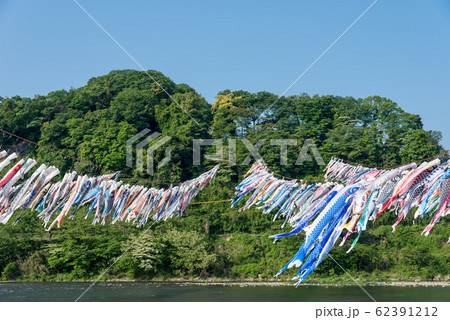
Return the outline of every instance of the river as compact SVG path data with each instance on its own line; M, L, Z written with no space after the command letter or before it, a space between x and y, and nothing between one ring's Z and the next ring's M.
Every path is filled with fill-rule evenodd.
M371 301L368 295L358 286L318 286L304 285L297 288L287 286L217 285L178 284L134 282L115 282L111 283L96 283L79 301L117 301L182 302L213 301L244 301L248 302L257 301L273 301L336 302ZM0 301L74 301L89 287L90 283L50 283L0 283ZM388 302L401 301L450 301L450 287L419 287L365 286L364 288L375 300Z

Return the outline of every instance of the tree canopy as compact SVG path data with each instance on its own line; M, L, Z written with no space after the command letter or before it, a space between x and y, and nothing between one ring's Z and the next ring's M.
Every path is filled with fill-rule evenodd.
M312 139L326 161L332 156L370 165L391 166L439 154L443 151L439 143L441 136L440 132L424 130L420 115L408 114L394 102L384 97L374 96L363 98L309 95L305 94L279 98L270 92L250 93L242 90L234 91L226 90L218 93L216 101L211 105L193 89L185 84L177 84L160 72L148 71L164 90L144 72L131 70L116 70L107 75L91 78L84 87L54 91L45 96L0 98L0 128L24 137L77 158L111 169L117 169L136 176L147 175L125 166L125 146L127 139L146 128L172 137L172 161L156 172L155 180L174 182L187 179L213 165L206 160L199 166L192 164L192 139L220 139L237 139L237 165L251 154L240 139L247 139L253 146L261 139L265 140L259 151L263 158L270 166L284 174L298 177L319 175L322 169L317 164L308 162L296 167L295 161L305 140ZM271 139L295 139L298 143L288 147L288 161L286 166L279 166L279 146L269 144ZM38 148L34 156L48 162L55 161L55 155ZM81 165L70 160L57 157L63 170L76 166L79 171ZM156 151L156 157L164 157L164 151ZM242 170L238 165L231 169L237 173Z

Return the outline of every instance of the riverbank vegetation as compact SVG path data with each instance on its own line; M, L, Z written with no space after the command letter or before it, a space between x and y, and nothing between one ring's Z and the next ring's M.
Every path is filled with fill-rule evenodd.
M152 75L195 120L197 124L143 72L124 70L91 79L84 87L52 92L45 96L0 98L0 128L83 160L139 177L148 178L145 172L126 167L125 141L145 128L171 136L172 160L151 178L158 181L177 182L191 178L212 167L215 163L202 158L202 165L192 165L192 140L198 138L225 139L224 155L228 155L228 139L236 138L236 166L223 162L215 182L204 190L194 201L224 200L233 197L233 189L249 166L240 165L250 153L241 139L247 139L253 144L262 139L296 139L298 143L289 147L287 165L280 165L279 146L264 143L259 152L273 170L284 175L299 178L321 177L323 167L310 160L300 165L294 165L304 141L312 139L326 163L332 155L356 162L387 167L436 155L445 151L439 144L440 132L424 130L420 116L405 112L391 100L376 96L360 99L349 97L301 95L279 98L269 92L222 91L212 105L186 84L176 84L159 72L150 71ZM0 280L73 281L95 279L106 270L104 279L198 279L269 280L294 254L302 242L303 234L283 239L274 244L267 236L280 233L282 221L272 222L273 217L255 209L240 212L224 203L191 205L183 216L139 229L128 223L91 226L91 217L84 219L87 209L80 209L73 220L65 219L61 228L46 232L35 212L27 211L17 225L0 225ZM362 236L354 250L346 255L350 240L342 247L332 248L331 255L342 268L328 256L310 277L310 281L339 281L349 280L342 267L355 278L371 281L410 280L449 281L450 254L448 218L436 225L429 237L419 236L431 217L413 223L411 213L393 234L391 226L396 220L394 214L385 212ZM75 170L82 174L100 174L99 169L17 141L4 133L1 137L2 148L36 158L40 162L58 166L62 171ZM296 274L293 270L279 278L287 281ZM163 150L156 154L156 162L164 156ZM207 147L205 153L215 153L214 147Z

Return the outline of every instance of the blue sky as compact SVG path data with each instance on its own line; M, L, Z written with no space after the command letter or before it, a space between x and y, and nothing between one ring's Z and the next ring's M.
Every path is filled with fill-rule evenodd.
M374 1L370 0L250 1L148 1L78 0L145 68L159 70L176 82L189 84L212 103L218 91L242 89L254 92L263 90L280 94ZM450 1L446 0L381 0L286 94L331 94L344 96L365 97L372 95L385 96L395 101L406 111L421 115L426 130L440 130L444 135L443 146L450 149ZM139 69L71 0L14 1L0 0L0 96L46 94L50 91L82 86L91 77L105 74L114 69Z

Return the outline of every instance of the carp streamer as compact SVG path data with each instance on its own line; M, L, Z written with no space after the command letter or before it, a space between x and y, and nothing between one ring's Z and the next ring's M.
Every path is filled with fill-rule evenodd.
M347 253L355 247L361 234L366 228L369 220L376 220L385 210L395 208L398 219L392 227L394 233L396 227L408 214L413 208L417 208L413 219L429 217L431 223L421 232L427 236L431 231L434 225L450 212L450 162L443 163L438 159L423 163L419 166L413 163L388 170L351 165L333 157L325 169L324 182L309 184L303 181L279 179L269 170L263 161L257 161L246 174L243 181L236 187L236 195L232 200L232 208L249 194L247 201L239 211L255 206L265 214L275 212L273 220L284 219L282 229L287 223L292 227L291 231L271 236L275 241L305 231L305 238L297 253L293 257L275 276L279 275L287 269L294 267L299 268L298 274L294 278L297 287L320 264L335 244L343 231L347 230L339 246L343 245L350 234L355 233L356 237Z
M24 175L36 165L36 161L32 159L25 160L21 159L0 179L0 222L6 224L16 212L21 211L12 224L17 224L26 209L38 210L38 217L43 220L43 224L49 232L56 224L59 228L65 216L72 220L80 206L89 205L85 219L92 215L92 224L100 223L104 225L108 219L112 225L118 221L134 222L138 227L142 227L150 220L164 220L178 215L182 215L191 201L205 186L213 181L219 168L219 165L195 178L175 186L170 185L168 189L159 189L127 184L117 180L120 173L107 174L95 177L85 175L81 176L74 171L66 173L60 182L53 183L49 182L61 172L56 167L43 164L31 174L29 178L17 185L18 181L24 179ZM0 171L8 165L19 156L15 153L8 156L5 151L0 151Z

